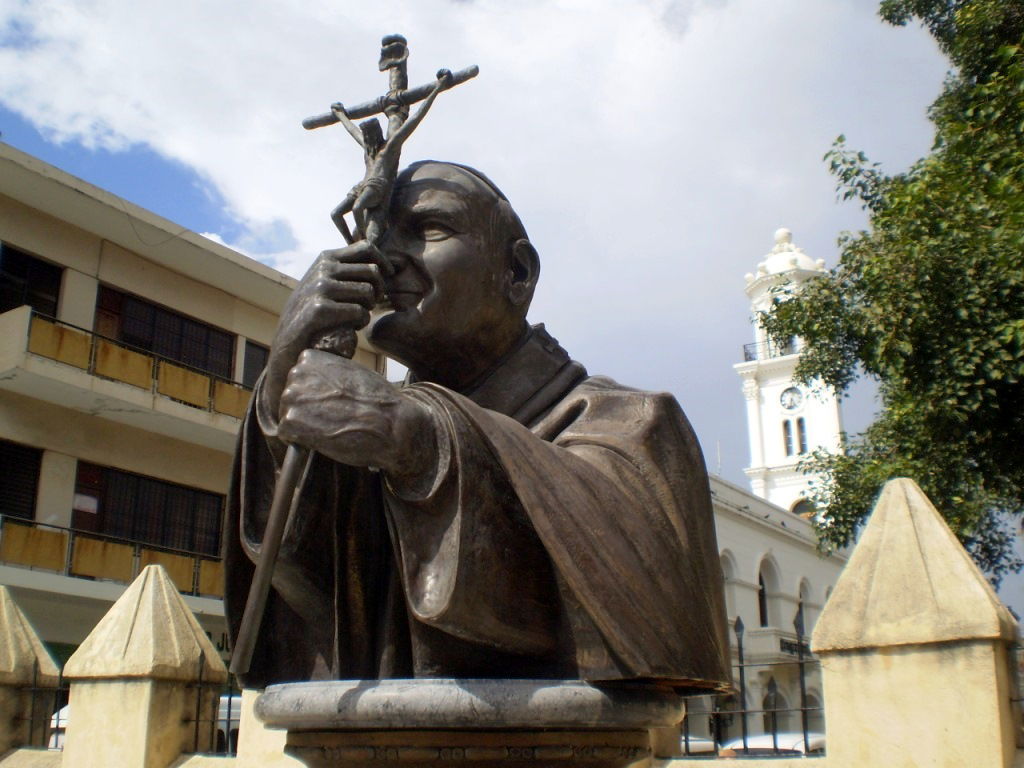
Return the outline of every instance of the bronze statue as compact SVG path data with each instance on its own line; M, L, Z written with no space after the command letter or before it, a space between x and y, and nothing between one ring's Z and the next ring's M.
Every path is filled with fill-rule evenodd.
M694 691L725 689L730 679L722 586L707 477L697 440L674 398L667 394L642 392L587 373L543 328L525 321L540 271L539 257L506 197L484 174L461 165L431 161L414 163L396 178L379 238L323 252L300 283L282 314L268 363L241 431L225 531L226 609L233 640L238 637L242 606L262 551L274 486L289 444L313 450L299 480L249 669L242 679L251 688L284 681L418 677L539 678L657 682ZM409 367L407 382L399 387L342 356L317 348L323 338L362 329L377 348Z

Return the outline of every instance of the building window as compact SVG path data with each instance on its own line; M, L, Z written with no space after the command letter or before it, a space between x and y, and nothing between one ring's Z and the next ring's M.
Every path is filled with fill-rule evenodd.
M95 325L97 333L226 379L232 378L235 338L232 334L135 296L102 285L98 293Z
M269 348L246 339L242 382L245 386L254 387L257 380L267 364L269 353Z
M759 623L761 627L766 627L770 625L769 622L767 596L767 591L765 579L763 572L758 576L758 599Z
M36 311L52 317L56 315L63 269L0 242L0 314L26 304L30 306Z
M0 440L0 502L0 514L31 520L35 518L35 509L42 455L41 450L6 441Z
M813 503L804 498L799 498L794 504L791 509L791 513L798 516L806 519L810 519L815 515L816 509Z
M784 448L786 456L792 456L794 452L794 448L792 422L789 420L784 420L782 424L783 428Z
M805 419L801 417L797 419L797 435L798 439L799 453L803 454L807 453L808 447L806 427Z
M147 544L209 555L219 555L223 499L220 495L140 475L79 461L78 465L72 527L127 539Z

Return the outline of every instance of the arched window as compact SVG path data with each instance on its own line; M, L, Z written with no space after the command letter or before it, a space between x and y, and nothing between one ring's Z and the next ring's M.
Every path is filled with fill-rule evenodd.
M785 696L779 689L773 676L768 683L765 695L762 700L763 720L764 732L769 734L773 732L783 732L791 730L791 712Z
M758 578L758 600L759 622L761 627L780 626L780 607L779 603L780 581L778 570L770 555L766 555L759 565Z
M805 418L801 417L797 419L797 431L799 454L805 454L808 450L808 445Z
M806 519L813 517L815 510L814 505L806 499L800 498L795 502L791 508L791 513Z
M820 697L815 693L807 693L807 710L808 732L824 733L824 716Z
M734 617L736 612L735 601L735 565L731 554L728 550L724 550L720 556L720 562L724 585L724 592L728 617Z
M797 609L799 614L802 610L803 616L804 633L808 634L811 624L810 617L808 613L809 608L808 605L810 597L810 587L809 583L806 579L802 579L799 586L798 595L798 604Z
M786 456L792 456L794 452L793 434L792 423L790 420L783 420L783 428L784 448Z
M767 591L764 574L761 571L758 578L758 596L759 622L761 627L765 627L769 626L767 599Z

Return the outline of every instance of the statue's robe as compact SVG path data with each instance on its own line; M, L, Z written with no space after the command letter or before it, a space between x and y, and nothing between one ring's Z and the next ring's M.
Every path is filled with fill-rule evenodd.
M286 532L247 685L257 687L282 681L408 677L563 678L658 681L692 690L722 689L730 681L722 583L707 476L697 439L672 395L632 390L604 377L589 377L539 325L477 387L461 394L430 383L409 383L403 391L430 408L438 425L438 466L416 494L397 490L380 472L342 465L315 454L301 485L301 503ZM270 504L275 475L286 447L276 438L274 417L252 406L240 434L225 531L226 607L232 639L236 636Z

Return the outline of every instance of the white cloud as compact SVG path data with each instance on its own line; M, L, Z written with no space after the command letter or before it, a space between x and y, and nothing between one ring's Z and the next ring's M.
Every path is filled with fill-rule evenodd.
M117 149L139 141L194 168L215 186L248 233L236 245L276 265L297 277L319 250L341 244L327 214L363 172L359 151L338 127L304 132L298 122L337 100L353 103L377 96L386 81L376 70L379 37L396 30L409 36L411 80L429 80L437 68L480 64L480 77L442 96L405 150L406 161L432 156L477 165L499 184L518 208L545 261L534 313L590 368L644 387L673 390L691 414L710 456L721 441L725 474L736 480L747 458L741 394L731 366L750 335L742 278L770 247L773 230L784 223L812 256L833 260L835 235L862 222L855 207L837 207L821 157L840 131L875 158L900 168L927 151L931 136L923 111L939 88L946 66L923 31L886 28L865 0L651 0L381 1L371 5L322 0L179 1L47 0L0 2L0 29L18 29L17 44L0 48L0 101L60 139Z

